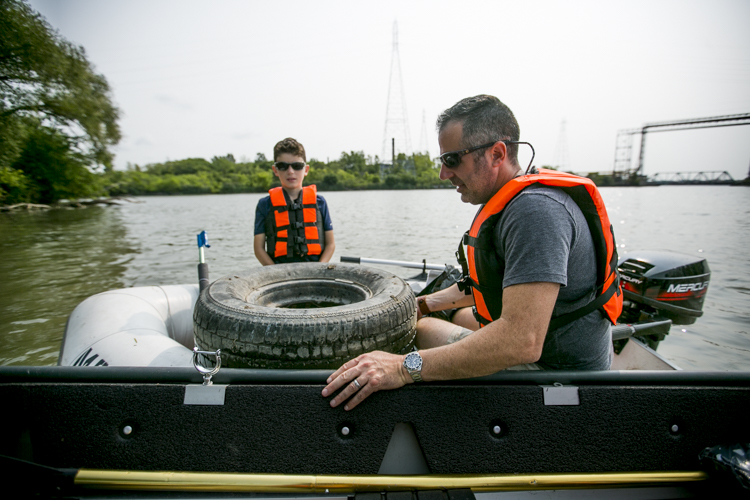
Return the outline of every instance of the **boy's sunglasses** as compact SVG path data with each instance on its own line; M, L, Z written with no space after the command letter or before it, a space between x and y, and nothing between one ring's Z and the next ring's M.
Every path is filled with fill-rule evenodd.
M531 162L533 162L534 154L534 149L530 143L521 141L499 140L473 147L471 147L466 149L448 152L442 154L439 157L443 165L451 169L458 167L460 165L462 156L474 151L492 146L497 142L502 142L506 144L526 144L530 146L532 150L532 159L526 172L531 168Z
M305 166L305 162L295 162L291 163L283 162L275 162L274 165L279 171L286 171L290 166L296 171L302 170Z

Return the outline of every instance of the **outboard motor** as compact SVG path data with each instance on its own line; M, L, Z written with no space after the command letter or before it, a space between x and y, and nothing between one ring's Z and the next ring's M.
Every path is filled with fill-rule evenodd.
M635 251L621 257L618 264L624 296L623 311L618 320L618 324L628 324L636 326L643 331L638 337L655 350L669 332L670 323L662 320L671 320L672 324L683 325L693 324L703 313L702 309L710 278L710 271L707 260L684 254L661 251ZM615 352L622 348L627 340L615 341Z
M691 325L703 314L702 309L710 278L710 269L705 259L678 253L658 251L638 251L629 253L621 258L618 265L624 294L623 312L619 319L620 323L631 323L661 319L670 319L675 325Z

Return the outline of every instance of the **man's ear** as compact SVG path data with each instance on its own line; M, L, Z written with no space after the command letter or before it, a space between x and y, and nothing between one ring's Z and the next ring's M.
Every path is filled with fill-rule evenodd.
M277 177L279 177L279 173L276 167L272 165L272 170L273 174Z
M505 143L501 141L497 141L491 148L492 160L492 167L499 166L507 157L507 147Z

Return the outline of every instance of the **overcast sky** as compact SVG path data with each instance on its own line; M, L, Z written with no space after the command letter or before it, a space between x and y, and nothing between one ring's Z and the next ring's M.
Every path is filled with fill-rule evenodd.
M114 101L121 110L122 142L115 148L117 168L195 157L208 158L232 153L237 159L253 160L259 151L271 158L273 145L283 137L294 136L306 146L308 158L335 159L344 151L363 151L368 155L382 155L393 50L393 25L398 22L398 51L412 149L439 154L434 122L439 112L465 97L483 93L495 95L512 108L521 126L521 138L535 145L537 166L561 164L576 172L609 171L613 166L617 132L651 122L750 113L750 0L680 1L376 1L318 1L34 0L30 2L67 40L84 47L97 72L103 74L111 85ZM649 134L645 159L645 173L726 169L734 178L745 178L750 167L750 126Z

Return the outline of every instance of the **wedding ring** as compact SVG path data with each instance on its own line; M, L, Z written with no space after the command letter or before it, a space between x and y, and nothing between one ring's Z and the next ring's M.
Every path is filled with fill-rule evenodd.
M362 387L356 378L353 382L353 385L356 386L357 390L358 390Z

